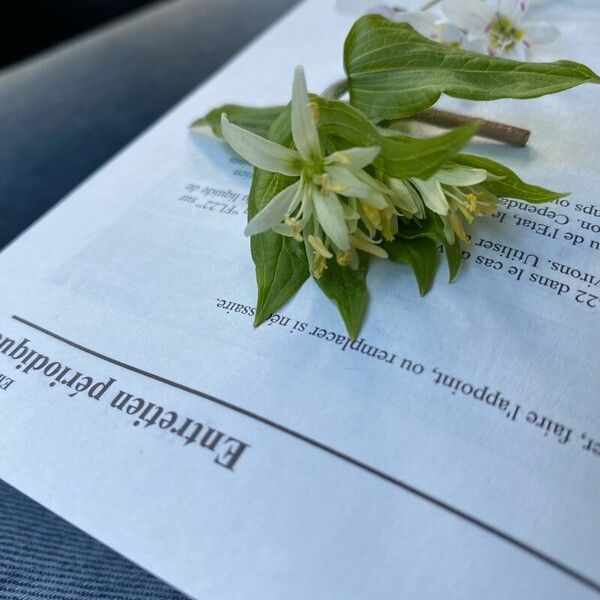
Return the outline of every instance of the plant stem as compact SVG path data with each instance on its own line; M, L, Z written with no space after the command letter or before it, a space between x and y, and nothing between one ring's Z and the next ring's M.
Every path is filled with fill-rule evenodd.
M427 10L442 1L440 0L430 0L424 4L420 9L422 11L427 11Z
M331 84L322 92L321 96L327 99L333 99L331 100L340 99L348 90L348 80L344 78L335 81Z
M494 121L480 119L457 113L430 108L409 118L410 119L443 128L449 129L475 121L480 121L481 125L477 133L478 136L498 141L523 148L527 144L530 134L529 130ZM329 99L340 99L348 90L348 79L340 79L329 86L323 91L322 96Z
M413 119L420 122L448 129L476 121L480 121L480 126L476 135L520 147L525 147L530 135L529 130L516 127L511 125L489 120L480 119L456 113L431 108L411 117Z

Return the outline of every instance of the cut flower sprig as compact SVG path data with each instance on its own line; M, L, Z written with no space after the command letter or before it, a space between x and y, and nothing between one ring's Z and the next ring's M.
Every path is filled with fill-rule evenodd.
M433 42L417 33L409 24L395 22L376 14L358 18L347 36L344 48L344 85L333 94L309 95L302 68L296 68L290 105L255 108L231 104L216 108L192 124L192 130L199 133L208 127L255 167L248 202L248 223L246 229L255 266L258 295L255 314L255 326L266 320L297 292L311 275L325 295L334 301L351 337L357 337L367 305L367 272L373 258L407 264L412 269L422 296L431 288L441 255L447 260L450 281L455 278L462 260L461 244L470 242L469 228L476 219L495 213L499 198L513 198L532 203L552 202L566 195L524 182L510 168L484 157L463 153L463 148L485 123L467 123L438 136L416 138L401 134L396 124L428 112L443 94L459 98L482 101L504 98L527 99L558 92L585 83L600 83L598 76L583 65L569 61L530 63L474 53L452 45ZM491 134L510 141L508 133L495 130ZM335 99L347 89L348 101Z
M222 115L221 127L225 138L232 148L253 165L267 171L299 178L276 195L248 224L245 230L246 235L256 235L270 229L304 243L313 275L319 278L326 267L326 261L334 256L339 264L358 268L357 248L383 258L388 255L380 247L372 229L359 226L359 222L368 221L368 216L393 211L388 187L365 171L381 151L378 146L354 147L324 155L318 133L315 116L316 110L309 100L302 66L295 70L291 106L291 128L295 149L290 149L260 137L229 122L226 113Z
M224 138L235 151L257 168L297 178L277 194L248 223L244 233L250 237L271 230L304 243L312 275L319 280L327 266L327 261L334 258L340 266L358 269L360 251L382 258L389 258L381 242L392 242L399 230L399 223L426 218L427 209L440 216L448 243L454 243L454 235L466 241L462 219L470 223L477 216L494 211L497 199L487 191L484 196L476 187L491 176L486 170L455 165L441 169L428 179L410 178L404 180L388 177L386 173L373 169L372 163L381 151L379 146L352 147L324 154L317 128L318 109L310 100L302 67L296 67L291 104L291 129L294 148L289 148L268 140L230 122L224 112L221 117L221 128ZM375 175L366 171L370 166Z

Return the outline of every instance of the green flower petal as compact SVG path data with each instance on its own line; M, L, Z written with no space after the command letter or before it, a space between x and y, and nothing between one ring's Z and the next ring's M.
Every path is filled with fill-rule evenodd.
M300 191L300 180L280 192L275 196L255 215L247 225L244 232L246 236L252 236L274 228L282 222Z
M317 186L313 186L312 193L314 208L317 220L327 236L338 249L344 251L350 249L350 244L342 206L336 194L330 193L323 194Z
M425 218L425 212L423 202L421 198L408 184L401 180L393 178L390 178L389 184L392 193L391 196L393 203L407 213L415 215L419 219Z
M223 113L221 119L221 125L223 136L230 146L247 161L257 167L270 172L280 173L285 175L296 176L300 175L302 168L302 160L299 154L295 151L265 139L228 121L227 116Z
M455 166L456 167L444 168L438 171L434 176L440 183L459 187L475 185L482 182L487 179L488 175L487 170L469 167Z
M309 161L317 159L321 156L320 146L317 129L311 110L303 68L299 65L295 70L292 95L291 110L291 120L292 136L297 149L304 160Z
M440 183L434 178L426 180L421 180L416 178L412 178L411 181L419 191L426 206L434 212L441 215L445 215L448 213L449 207L448 203Z
M326 164L337 163L357 169L361 169L373 162L373 161L381 151L381 147L376 146L370 147L358 147L350 148L346 150L338 151L328 156L326 160Z
M375 208L380 210L387 207L387 203L383 194L380 188L381 184L376 180L365 173L361 171L352 171L346 167L330 165L324 168L332 183L336 188L336 192L344 196L358 198L369 204Z

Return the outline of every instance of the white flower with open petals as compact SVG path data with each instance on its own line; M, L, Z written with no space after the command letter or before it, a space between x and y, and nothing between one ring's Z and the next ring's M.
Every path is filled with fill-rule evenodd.
M372 0L337 0L336 8L339 12L358 16L366 14L379 14L395 22L406 22L422 35L437 42L456 46L460 46L464 39L464 35L460 28L454 24L444 20L430 12L424 11L406 11L398 5L391 2L383 3Z
M356 228L365 210L381 211L390 208L387 187L363 170L379 155L380 147L355 147L323 155L315 117L307 91L305 77L301 67L297 67L294 78L291 107L291 129L295 149L286 147L263 138L230 122L224 113L221 118L223 136L232 148L254 166L267 171L297 177L296 181L272 198L248 223L244 233L249 236L271 230L304 242L313 275L318 278L326 267L326 260L335 256L338 263L356 268L359 264L356 248L380 256L387 256L374 239Z
M473 50L486 53L492 56L502 56L518 60L526 59L532 46L550 43L558 37L559 33L554 26L543 22L531 23L525 18L529 4L528 0L495 0L488 2L481 0L443 0L442 11L448 20L466 33L469 42L468 47Z

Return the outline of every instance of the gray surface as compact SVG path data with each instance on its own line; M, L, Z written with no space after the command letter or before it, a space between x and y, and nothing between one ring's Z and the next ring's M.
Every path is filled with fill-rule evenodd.
M182 0L146 10L0 75L0 249L217 68L296 1L292 0ZM1 600L136 599L181 598L176 592L0 481L0 596Z
M296 2L292 0L180 0L144 10L107 28L73 41L24 65L0 73L0 245L0 249L15 236L209 75Z

